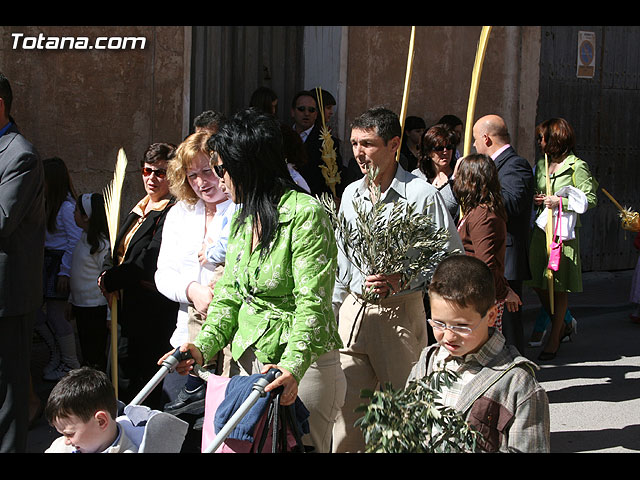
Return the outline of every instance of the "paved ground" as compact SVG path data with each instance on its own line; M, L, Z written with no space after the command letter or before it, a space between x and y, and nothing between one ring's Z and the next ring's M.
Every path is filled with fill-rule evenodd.
M578 333L570 343L564 343L553 361L542 364L538 377L548 394L550 402L552 452L640 452L640 325L629 322L629 314L632 309L628 301L629 292L633 271L586 273L584 277L584 292L570 297L570 308L578 322ZM524 297L531 306L525 309L528 329L532 329L537 311L535 295ZM526 355L534 361L541 348L527 350Z
M628 317L631 310L628 298L633 271L589 273L584 273L584 292L570 296L570 306L578 323L578 332L571 342L563 344L557 356L553 361L542 364L537 376L547 391L550 401L552 453L581 452L599 452L616 453L640 451L640 325L631 323ZM43 452L58 434L41 418L30 432L29 452ZM36 341L34 347L33 373L35 390L45 401L53 384L39 380L39 372L47 359L46 347ZM538 298L530 291L526 291L524 312L525 330L527 337L532 330L539 306ZM535 361L541 348L528 348L524 354Z

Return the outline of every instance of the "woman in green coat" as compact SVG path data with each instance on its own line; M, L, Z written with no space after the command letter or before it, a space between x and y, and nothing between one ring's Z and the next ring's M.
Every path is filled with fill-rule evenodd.
M596 192L598 184L590 173L587 163L575 156L573 152L575 145L575 134L569 123L561 118L553 118L545 121L536 127L536 137L543 154L547 154L551 189L555 193L548 196L544 193L538 193L533 197L537 216L547 207L554 210L558 209L559 202L562 202L562 212L568 211L569 206L568 199L554 194L563 187L572 186L582 191L586 196L589 209L597 204ZM563 240L562 253L558 271L553 272L553 305L552 326L548 341L539 357L542 361L554 359L563 337L570 333L564 319L568 304L568 293L582 292L582 272L579 241L580 216L577 218L574 240ZM526 283L535 290L545 310L550 313L550 301L548 280L546 275L549 256L547 252L547 243L545 231L534 225L530 249L530 264L532 279ZM536 164L536 192L546 192L546 178L545 159L541 158Z
M183 345L181 351L189 350L195 362L202 365L230 342L232 356L238 363L243 374L266 373L271 366L276 366L283 374L265 388L266 392L283 385L282 404L292 404L298 395L309 411L310 439L302 439L320 453L329 452L333 422L344 400L346 382L341 368L338 349L342 346L331 302L337 267L337 248L331 223L321 203L295 184L287 168L280 126L275 117L250 109L234 115L208 142L212 166L219 178L221 187L239 207L232 220L224 274L216 285L206 320L194 342ZM182 374L191 367L192 360L179 364L176 370Z

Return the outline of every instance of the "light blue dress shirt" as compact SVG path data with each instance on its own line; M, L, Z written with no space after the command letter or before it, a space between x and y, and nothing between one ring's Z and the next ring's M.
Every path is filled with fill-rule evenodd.
M387 190L382 193L381 200L385 203L386 213L390 212L394 202L411 203L416 205L416 211L429 215L436 228L445 228L449 233L450 237L445 248L448 252L456 251L463 253L464 249L453 220L440 193L429 183L408 172L398 165L395 176ZM338 248L338 271L333 297L334 308L339 307L350 292L361 296L364 277L345 255L342 248ZM353 202L364 201L366 206L371 206L370 194L367 185L367 176L345 187L340 206L340 211L351 225L355 225L356 214L354 209ZM425 279L417 279L412 282L408 289L395 295L402 295L420 290L424 287Z

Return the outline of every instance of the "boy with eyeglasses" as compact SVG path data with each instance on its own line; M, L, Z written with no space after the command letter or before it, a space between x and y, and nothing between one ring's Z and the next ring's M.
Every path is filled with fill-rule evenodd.
M459 376L451 386L442 388L441 401L444 405L457 409L482 436L479 443L479 450L493 452L550 452L550 425L548 397L535 378L536 365L518 353L515 347L505 344L504 336L493 326L497 313L494 282L491 272L484 262L476 258L464 255L454 255L442 261L434 273L428 291L432 317L429 321L438 343L425 348L409 376L407 383L439 370L453 371Z

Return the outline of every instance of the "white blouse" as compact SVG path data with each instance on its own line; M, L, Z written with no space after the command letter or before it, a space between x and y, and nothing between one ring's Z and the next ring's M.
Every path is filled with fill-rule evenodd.
M175 330L170 340L171 345L176 348L187 340L187 323L189 302L186 291L189 284L194 281L204 285L211 280L215 266L210 264L200 265L197 254L202 250L205 239L205 228L206 214L204 201L200 200L193 206L181 200L169 210L163 227L161 244L155 276L156 287L166 297L180 304ZM207 234L208 239L219 239L226 245L230 228L231 218L237 207L230 199L217 205L217 210Z

